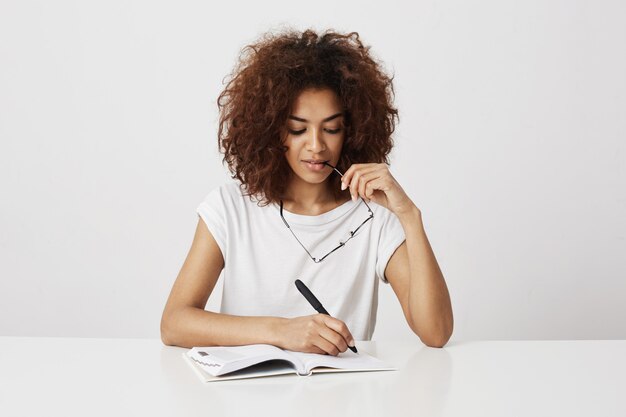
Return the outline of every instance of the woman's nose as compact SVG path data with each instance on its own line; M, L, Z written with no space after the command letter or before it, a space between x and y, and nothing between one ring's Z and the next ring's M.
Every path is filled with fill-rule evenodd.
M321 152L321 151L325 150L325 146L322 139L321 134L321 130L313 128L311 131L312 132L309 138L308 143L309 150L313 153Z

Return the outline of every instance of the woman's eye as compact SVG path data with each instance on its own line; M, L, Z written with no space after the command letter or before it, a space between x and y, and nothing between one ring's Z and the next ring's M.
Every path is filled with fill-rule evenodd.
M297 131L295 130L289 129L289 133L293 134L294 135L299 135L303 133L307 129L302 129ZM340 132L341 130L341 128L337 128L339 129L323 129L327 132L331 134L336 134Z

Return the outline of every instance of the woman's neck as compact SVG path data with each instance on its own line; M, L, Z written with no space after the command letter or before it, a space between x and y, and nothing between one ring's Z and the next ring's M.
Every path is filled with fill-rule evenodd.
M283 207L288 211L295 214L312 215L318 215L329 211L348 201L349 197L342 196L341 200L336 199L334 193L330 192L328 180L320 184L313 184L302 181L292 180L288 186L283 199Z

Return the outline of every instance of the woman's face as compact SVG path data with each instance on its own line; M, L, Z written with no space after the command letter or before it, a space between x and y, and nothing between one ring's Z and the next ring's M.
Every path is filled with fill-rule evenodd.
M344 138L344 121L342 107L338 96L330 89L306 89L298 97L288 118L284 143L289 148L285 153L288 163L296 176L309 183L323 183L333 171L328 165L308 163L307 160L326 161L335 167L340 157Z

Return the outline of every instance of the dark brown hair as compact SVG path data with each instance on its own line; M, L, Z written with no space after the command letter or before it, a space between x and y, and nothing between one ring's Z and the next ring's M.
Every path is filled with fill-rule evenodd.
M217 99L220 114L218 138L218 150L224 154L222 162L226 162L233 179L237 178L250 195L258 196L265 205L279 201L283 195L292 171L283 153L287 150L282 141L289 113L300 92L308 88L330 88L337 94L344 110L344 143L337 167L342 173L354 163L389 163L388 156L393 146L392 134L399 119L398 111L393 106L394 90L391 78L383 71L380 63L371 56L368 46L363 45L357 32L342 34L330 29L319 35L311 29L300 32L293 29L287 29L277 33L267 32L256 43L245 46L226 86ZM341 194L339 174L333 172L330 179L336 200Z

